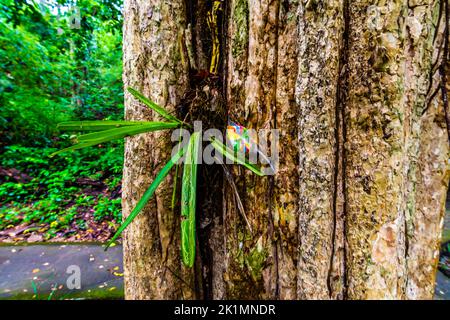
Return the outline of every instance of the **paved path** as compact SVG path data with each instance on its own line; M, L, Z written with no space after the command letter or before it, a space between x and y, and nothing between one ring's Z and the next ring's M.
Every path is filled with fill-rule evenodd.
M123 299L123 285L122 246L116 246L104 251L102 246L97 244L70 244L64 245L47 244L43 245L0 245L0 299L72 299L76 298L87 299ZM441 299L450 300L450 279L438 271L435 299ZM77 285L75 279L78 269L81 288L77 289L71 288L71 285Z
M110 248L106 253L101 246L96 244L61 245L47 244L41 245L0 246L0 299L17 298L32 299L97 298L102 299L123 298L122 248L118 246ZM78 274L81 288L76 290Z
M438 271L436 276L435 300L450 300L450 278L446 277L444 274L439 271Z

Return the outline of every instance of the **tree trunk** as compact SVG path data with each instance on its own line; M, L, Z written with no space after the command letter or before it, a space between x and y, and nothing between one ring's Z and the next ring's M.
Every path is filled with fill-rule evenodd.
M446 193L450 173L448 163L449 149L439 68L448 58L444 52L445 0L386 1L310 0L226 0L218 12L216 34L206 19L212 12L212 0L125 0L124 11L124 83L139 90L159 104L184 116L188 108L189 121L202 120L204 131L210 127L223 128L229 119L253 129L280 129L278 172L273 176L259 177L235 165L231 170L253 232L248 227L237 207L234 192L222 176L221 167L202 165L198 211L198 251L195 269L183 268L179 256L179 211L170 209L173 175L161 185L154 199L128 228L124 241L126 299L246 298L251 299L432 299ZM126 140L122 214L128 214L170 155L172 147L168 133L141 135ZM156 119L156 115L126 94L125 104L127 120ZM220 68L218 74L208 74L215 34L219 35Z
M172 110L180 103L183 93L188 87L188 70L184 65L179 63L181 52L181 42L182 32L186 22L184 2L180 0L170 1L135 1L131 0L124 3L124 86L135 88L165 108ZM168 177L158 189L154 198L138 216L125 232L124 243L125 294L127 299L167 299L194 298L193 281L193 273L183 268L179 258L179 216L171 210L171 203L173 175ZM125 159L123 181L123 212L124 218L130 213L159 170L164 166L171 154L170 131L157 134L144 134L126 139L125 148ZM130 120L163 120L156 114L135 100L129 93L125 94L125 119Z

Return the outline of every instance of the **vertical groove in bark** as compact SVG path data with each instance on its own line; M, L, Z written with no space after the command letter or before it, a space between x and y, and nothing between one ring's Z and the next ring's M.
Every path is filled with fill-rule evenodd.
M178 39L185 25L185 10L183 1L177 0L168 2L127 0L124 4L124 13L126 17L124 25L124 85L136 88L159 104L171 110L180 102L181 94L187 89L187 69L179 63L181 51ZM182 270L179 257L179 217L170 210L172 177L170 175L160 186L154 198L126 230L124 240L125 294L127 299L169 299L193 297L193 285L191 271ZM126 139L123 184L123 212L124 218L129 214L153 179L155 175L169 158L171 150L170 135L166 132L158 134L144 134ZM140 104L127 93L125 99L125 118L129 120L144 120L161 119L147 108Z
M249 22L249 5L247 0L231 0L226 2L228 3L228 27L226 30L226 64L223 69L226 76L224 80L227 108L228 113L231 106L243 106L245 98L245 89L243 79L247 73L247 69ZM235 250L241 250L244 239L245 225L242 221L237 209L234 197L228 186L224 182L223 219L223 230L224 252L223 270L224 296L228 298L238 297L239 283L235 284L235 279L240 280L233 273L240 273L239 268L246 268L245 264L243 251L237 252ZM242 201L246 201L246 195L243 191L242 182L234 170L234 175ZM233 114L237 114L237 107L234 108ZM247 292L241 294L251 296L246 288Z
M335 166L334 189L334 201L333 206L334 216L333 245L332 257L330 269L328 277L328 287L331 299L345 299L347 291L346 270L346 255L345 230L346 209L345 192L346 188L345 173L346 164L344 147L346 139L346 128L344 119L345 113L345 107L347 99L348 77L348 36L350 23L349 18L349 0L342 0L342 17L343 21L342 30L341 44L339 52L339 78L337 83L336 96L336 122L335 135L336 143Z
M299 5L299 69L296 88L296 99L299 106L299 143L300 169L299 237L300 245L298 265L298 297L304 299L328 299L334 290L339 288L327 288L331 269L333 273L333 281L340 277L338 264L334 270L331 265L333 258L333 242L338 239L332 236L343 232L341 225L334 225L334 221L338 222L334 213L336 156L337 143L335 130L336 126L337 87L339 75L339 65L343 26L343 0L335 1L310 1ZM337 240L336 249L341 246ZM343 263L337 260L337 264Z
M200 76L208 72L211 59L212 36L210 27L208 27L207 18L213 5L211 0L186 0L189 31L193 34L191 38L186 38L186 46L191 53L190 70L190 85L183 102L186 110L189 114L188 121L202 121L202 128L204 132L211 128L223 128L224 111L220 75ZM197 286L201 292L200 298L209 299L223 296L224 288L222 277L223 269L222 262L224 258L222 234L223 230L222 211L222 170L220 166L202 165L199 171L198 183L197 216L198 259ZM220 21L223 15L219 12L217 16L219 33L220 31Z

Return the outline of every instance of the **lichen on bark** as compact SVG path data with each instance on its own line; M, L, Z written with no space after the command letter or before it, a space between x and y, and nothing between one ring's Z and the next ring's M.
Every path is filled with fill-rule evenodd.
M336 218L335 206L336 170L337 146L336 127L338 123L336 117L336 110L338 103L338 82L340 74L340 58L344 25L343 16L343 1L326 1L308 5L310 2L299 6L299 63L295 97L298 104L299 148L299 232L298 287L298 297L305 299L329 299L333 290L328 284L334 253L335 234L344 231L335 226L338 222Z

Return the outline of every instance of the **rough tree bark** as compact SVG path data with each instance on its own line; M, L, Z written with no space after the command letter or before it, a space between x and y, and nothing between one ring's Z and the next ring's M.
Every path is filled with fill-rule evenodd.
M139 89L158 103L183 115L188 111L209 127L223 128L229 118L249 128L280 130L279 169L275 176L258 177L234 165L233 174L253 231L249 231L238 210L230 186L222 180L220 168L202 168L198 227L199 247L196 268L188 270L182 266L179 256L179 213L170 209L172 175L160 188L155 198L126 231L124 245L126 298L131 299L179 298L320 299L428 299L433 297L435 275L446 193L450 173L448 163L449 150L439 69L444 60L445 1L417 0L360 1L336 0L225 0L218 16L221 66L219 75L208 75L213 35L206 21L212 5L211 0L124 0L124 84ZM167 134L149 134L127 139L126 144L123 188L123 214L128 214L170 154L171 144ZM126 119L156 119L155 115L126 94Z
M186 22L185 13L185 5L183 1L131 1L124 1L124 72L123 76L125 87L132 87L139 90L159 104L171 110L180 103L183 93L188 87L188 69L180 63L182 30ZM183 269L179 257L179 216L171 211L171 201L173 176L169 176L157 191L155 197L125 232L124 242L125 296L130 299L167 299L194 298L193 281L194 276L191 271ZM123 184L123 213L126 218L151 182L155 175L167 161L171 153L170 133L165 132L160 134L145 134L126 139ZM125 119L130 120L156 120L158 116L132 98L131 94L125 93Z

